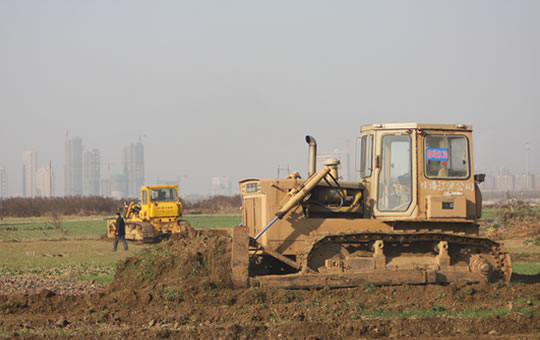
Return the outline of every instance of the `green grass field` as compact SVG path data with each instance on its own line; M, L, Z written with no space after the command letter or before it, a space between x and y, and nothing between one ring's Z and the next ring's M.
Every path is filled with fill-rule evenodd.
M0 223L0 240L54 240L63 239L74 240L97 239L106 233L107 217L100 216L80 217L73 217L62 217L60 228L56 227L54 221L47 217L25 218L4 218ZM231 228L241 223L241 215L187 215L183 217L190 222L194 228Z
M232 228L240 224L242 221L241 215L185 215L184 219L188 220L194 228Z
M90 280L105 282L112 280L116 268L116 264L127 257L134 255L144 248L153 246L135 242L128 242L130 250L124 251L120 243L117 253L112 251L113 240L64 240L62 241L35 241L13 242L3 242L0 248L0 257L3 261L0 265L0 276L5 278L28 274L33 274L43 278Z
M482 216L480 220L485 221L493 221L495 217L497 210L496 208L482 208Z
M536 275L540 274L540 263L513 263L512 265L513 273L524 275Z
M494 220L497 214L501 209L499 208L484 208L486 207L482 208L482 217L479 219L482 221L490 222ZM540 208L535 208L536 212L540 213Z
M120 243L117 252L112 252L113 240L99 240L106 232L107 218L102 216L78 217L62 217L60 228L56 227L51 218L44 217L38 218L5 218L0 221L0 277L12 277L30 274L45 278L57 278L71 280L95 280L99 282L108 282L112 280L117 263L129 256L133 256L143 248L154 246L135 242L129 242L129 251L124 251ZM196 228L232 228L241 222L241 215L188 215L183 218L187 220Z
M31 239L36 240L48 240L64 238L69 239L96 239L105 233L106 225L105 218L100 216L91 216L89 217L62 217L60 228L55 227L51 219L46 217L24 218L4 218L0 223L0 240L27 240Z

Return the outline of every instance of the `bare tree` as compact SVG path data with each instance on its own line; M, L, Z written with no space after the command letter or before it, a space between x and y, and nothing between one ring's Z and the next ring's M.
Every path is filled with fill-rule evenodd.
M49 221L55 229L56 230L61 233L62 237L63 237L67 236L68 232L68 231L63 225L63 217L56 212L53 212L49 220Z

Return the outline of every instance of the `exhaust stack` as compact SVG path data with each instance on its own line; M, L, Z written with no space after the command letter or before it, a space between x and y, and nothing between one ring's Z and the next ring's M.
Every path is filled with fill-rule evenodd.
M309 149L308 168L308 178L312 176L316 171L316 163L317 145L316 141L313 136L308 135L304 138L309 145Z

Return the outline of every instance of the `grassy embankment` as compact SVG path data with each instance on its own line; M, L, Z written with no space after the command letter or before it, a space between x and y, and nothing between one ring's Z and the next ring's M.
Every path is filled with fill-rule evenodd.
M77 217L79 216L68 216L55 220L49 217L17 218L4 218L0 222L0 240L14 240L18 241L27 240L88 240L97 239L105 234L107 222L108 218L101 216ZM183 217L190 222L194 228L229 228L238 225L241 221L240 215L188 215Z

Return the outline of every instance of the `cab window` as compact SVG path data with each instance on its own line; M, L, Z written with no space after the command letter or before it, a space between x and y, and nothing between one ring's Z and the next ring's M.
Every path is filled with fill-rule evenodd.
M429 178L440 178L455 179L457 178L464 179L469 177L469 152L468 141L466 137L462 135L439 135L431 134L425 136L424 143L425 175Z
M148 191L144 190L142 192L142 198L141 200L142 204L147 204L147 192Z
M361 139L361 152L360 159L361 161L360 174L362 178L366 177L370 177L372 172L372 157L373 139L373 135L364 135Z
M150 192L150 200L153 202L157 202L176 201L177 199L177 194L175 189L173 188L162 188L160 189L151 189Z
M411 174L412 168L411 137L408 135L385 135L382 139L382 151L381 155L377 206L380 211L406 211L412 202L412 178Z

